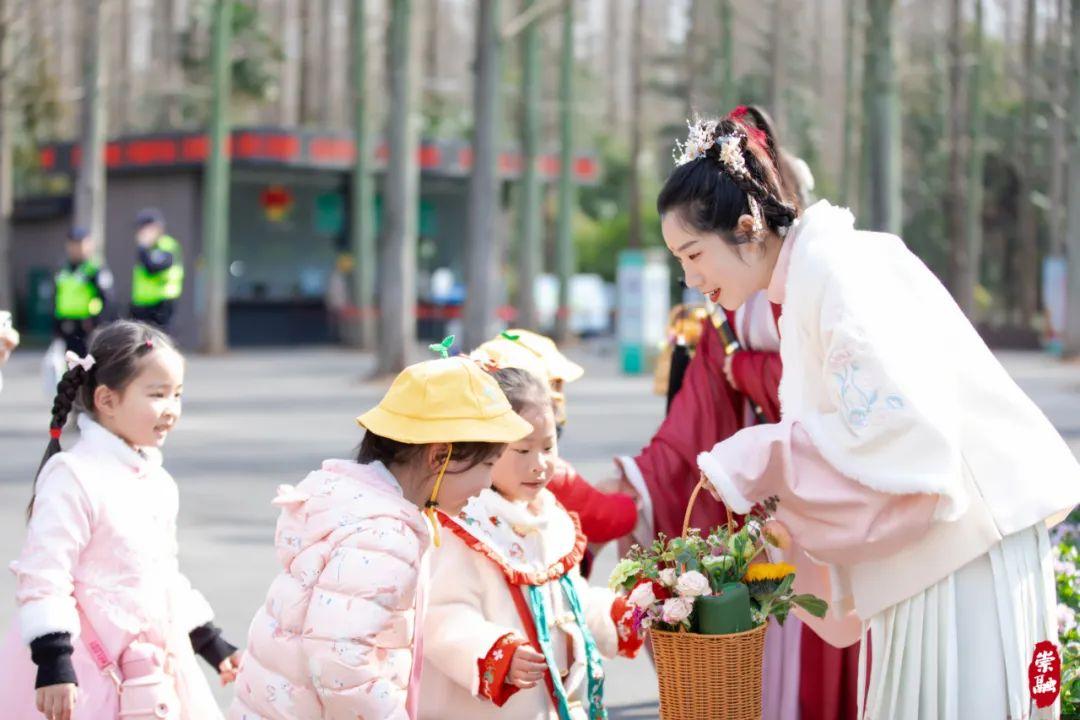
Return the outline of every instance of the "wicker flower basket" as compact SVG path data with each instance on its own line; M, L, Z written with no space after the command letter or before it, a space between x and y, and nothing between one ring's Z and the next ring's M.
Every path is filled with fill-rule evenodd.
M659 691L661 720L760 720L762 716L762 670L766 624L745 632L722 635L704 635L682 631L674 632L651 629ZM684 521L683 535L688 531L690 512L705 481L704 476L691 496ZM733 518L728 510L728 524L733 527Z

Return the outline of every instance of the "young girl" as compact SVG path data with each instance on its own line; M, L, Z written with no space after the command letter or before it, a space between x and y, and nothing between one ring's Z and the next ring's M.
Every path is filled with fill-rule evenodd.
M698 459L718 496L737 514L769 496L779 496L779 517L806 555L829 565L834 610L853 612L870 633L872 658L860 718L1056 717L1055 707L1034 709L1028 679L1039 642L1056 644L1055 595L1047 528L1080 501L1080 466L1051 424L1009 377L944 288L896 236L854 230L851 213L822 201L800 214L777 193L774 139L726 120L695 122L683 154L657 200L666 244L683 265L688 283L727 309L737 309L752 293L765 289L772 302L782 304L780 351L784 372L778 395L784 412L780 423L745 428ZM823 577L815 564L803 563L796 585ZM838 645L851 640L837 633Z
M416 718L423 643L422 633L427 575L425 558L432 539L439 545L439 527L429 524L438 506L456 514L470 497L490 485L493 465L507 443L521 439L532 427L515 413L493 379L467 358L449 358L420 363L402 371L378 406L357 419L366 431L356 460L327 460L296 487L281 486L274 504L282 508L274 542L283 568L251 623L247 654L239 676L237 698L229 714L234 719L362 718L366 720Z
M557 435L561 434L566 418L564 383L575 381L583 375L584 370L564 356L550 338L524 330L509 330L479 346L470 357L488 368L515 368L527 371L548 387L554 411ZM569 462L553 454L548 488L565 508L577 514L584 534L589 544L602 544L628 535L638 521L638 510L632 495L621 492L602 492L581 476ZM587 577L592 554L587 550L581 572Z
M422 686L421 717L436 720L478 720L501 717L523 720L606 718L603 703L603 670L600 657L633 656L641 644L624 601L605 589L587 587L577 570L586 546L575 516L567 513L546 488L556 453L555 421L548 389L533 375L521 369L502 369L494 373L514 409L531 424L531 434L512 444L496 464L492 476L493 489L486 489L459 514L441 516L447 539L434 561L431 601L426 621L425 658L431 662Z
M160 448L180 418L184 362L167 335L142 323L118 322L101 329L93 339L88 357L67 356L70 367L61 380L53 407L49 443L35 483L26 540L18 560L11 565L17 579L18 630L11 633L3 649L0 700L6 718L117 719L119 704L116 682L102 671L88 647L88 634L99 639L109 662L123 665L136 645L142 655L156 655L175 691L180 707L167 717L200 720L222 717L194 657L196 652L217 669L225 683L234 677L238 656L212 623L212 609L178 569L176 530L178 494L174 479L163 469ZM60 452L61 434L73 405L82 411L77 421L82 435L69 451Z

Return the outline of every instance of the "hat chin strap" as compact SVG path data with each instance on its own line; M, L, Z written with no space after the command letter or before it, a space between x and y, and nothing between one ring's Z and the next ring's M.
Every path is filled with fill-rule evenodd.
M430 498L425 504L423 512L428 518L432 526L433 532L433 540L436 548L441 547L440 529L440 525L436 511L438 504L437 500L441 485L451 459L453 450L453 444L448 442L448 450L447 455L437 475Z

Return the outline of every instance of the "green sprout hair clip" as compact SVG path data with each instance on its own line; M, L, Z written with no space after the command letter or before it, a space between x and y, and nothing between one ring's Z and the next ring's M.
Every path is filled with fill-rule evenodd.
M439 355L441 359L446 359L450 357L450 351L455 341L455 335L450 335L443 339L441 343L432 344L428 346L429 350Z
M521 335L513 333L509 331L504 331L499 335L503 338L510 341L515 342L519 341Z

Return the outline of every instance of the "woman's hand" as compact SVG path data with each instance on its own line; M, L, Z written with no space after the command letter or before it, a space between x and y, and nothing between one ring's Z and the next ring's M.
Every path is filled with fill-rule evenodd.
M42 713L46 720L71 720L77 698L77 686L73 683L65 683L38 688L36 692L36 704L38 711Z
M735 352L726 356L724 363L723 371L729 385L736 391L741 392L733 372L733 360L735 356Z
M221 681L223 686L225 686L235 681L241 665L243 655L243 651L238 650L234 654L222 661L218 668Z
M529 645L519 645L515 652L505 682L523 689L529 689L535 687L543 678L544 674L547 670L547 665L544 656Z

